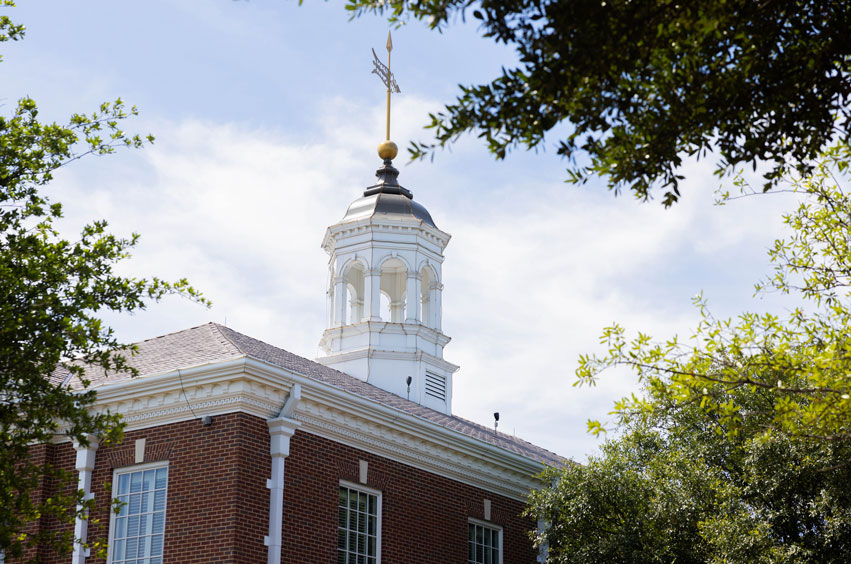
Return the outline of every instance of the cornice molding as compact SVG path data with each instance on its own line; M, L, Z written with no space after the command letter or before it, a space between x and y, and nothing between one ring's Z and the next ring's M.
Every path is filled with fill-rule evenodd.
M307 432L505 496L523 501L530 490L543 485L533 477L544 468L540 463L404 412L253 358L245 356L218 363L204 365L163 374L142 377L96 388L98 397L92 409L122 413L128 431L195 419L203 416L242 412L265 419L277 417L294 384L302 385L302 398L293 418L303 423L298 432Z

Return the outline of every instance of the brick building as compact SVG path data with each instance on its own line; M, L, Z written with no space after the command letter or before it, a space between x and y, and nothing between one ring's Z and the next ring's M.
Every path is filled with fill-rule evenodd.
M400 184L387 152L375 184L350 206L342 221L328 228L322 245L329 254L329 324L320 342L320 358L313 362L215 323L143 341L131 361L141 376L88 374L98 392L97 409L122 413L127 426L122 445L98 448L96 438L86 447L65 442L35 447L34 456L78 473L80 487L93 495L98 507L88 521L77 520L75 536L83 540L108 539L111 564L254 563L434 564L453 563L528 564L539 559L527 534L538 525L533 518L521 517L526 493L540 485L534 477L547 465L560 465L563 459L528 442L452 415L452 378L458 367L443 359L443 348L450 340L441 331L442 262L449 235L437 228L429 213ZM78 543L71 561L75 564L100 562ZM110 513L110 498L122 501L120 513ZM46 562L68 561L45 552L39 556ZM47 483L38 495L49 496L52 488Z

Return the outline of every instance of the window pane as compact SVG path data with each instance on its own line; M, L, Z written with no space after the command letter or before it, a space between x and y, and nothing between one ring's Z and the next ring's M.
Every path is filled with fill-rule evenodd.
M148 470L143 473L142 480L142 491L150 491L154 489L154 482L155 470Z
M137 555L138 538L128 538L126 544L126 558L135 558Z
M160 534L164 532L164 513L158 512L153 514L152 526L151 531L154 534Z
M164 511L165 507L166 495L166 490L155 491L154 498L153 511Z
M134 537L138 536L139 532L139 515L135 515L128 518L128 524L127 537Z
M141 491L142 476L142 472L135 472L131 474L130 485L130 493L136 493Z
M162 555L163 541L163 535L155 535L151 537L151 556L158 556Z
M127 518L116 518L115 534L115 538L119 538L118 539L126 537Z
M137 549L137 555L140 557L146 556L150 556L150 548L149 543L150 537L143 536L139 538Z
M348 529L352 531L357 531L357 512L355 511L350 511L349 514L349 520Z
M373 536L377 535L377 517L371 514L368 519L368 534Z
M118 494L125 494L129 493L129 482L130 478L129 474L122 474L119 479L119 483Z
M114 543L113 550L114 560L123 560L125 556L125 540L119 540Z
M156 470L155 486L158 490L166 487L167 480L168 468L160 468Z
M357 534L348 533L348 550L353 553L357 552Z
M141 501L141 496L138 494L129 496L129 506L128 510L130 515L135 515L140 513ZM131 489L132 487L132 481L131 483Z
M148 513L142 517L142 521L140 524L140 534L150 535L154 533L153 529L154 513Z

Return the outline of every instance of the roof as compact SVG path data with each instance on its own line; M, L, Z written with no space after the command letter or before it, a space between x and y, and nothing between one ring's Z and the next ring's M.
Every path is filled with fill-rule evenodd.
M215 322L135 343L139 351L128 359L128 364L137 369L141 377L169 372L183 368L225 361L246 356L276 366L356 395L500 448L548 465L562 465L566 460L547 450L521 439L453 415L448 415L415 403L344 373L248 336ZM86 377L91 380L91 387L104 386L131 379L129 374L109 374L94 368L87 371Z
M424 206L402 194L378 193L356 199L350 206L341 222L356 221L380 214L403 216L412 216L431 226L436 227L429 213Z
M362 197L356 200L350 205L342 222L355 221L371 217L377 214L381 214L393 216L413 217L435 228L437 228L431 216L424 206L414 201L412 192L398 184L398 170L392 166L391 162L388 158L376 172L377 183L367 188L364 192Z

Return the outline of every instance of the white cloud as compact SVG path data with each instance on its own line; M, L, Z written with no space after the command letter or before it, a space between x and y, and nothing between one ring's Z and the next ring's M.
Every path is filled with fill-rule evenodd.
M663 337L690 329L697 317L681 294L737 286L755 270L751 264L778 230L774 203L711 208L711 190L715 181L703 164L690 169L683 202L669 211L654 203L639 205L627 198L614 199L601 188L576 189L531 173L523 157L495 166L473 141L464 141L451 153L439 154L436 164L403 165L401 179L427 205L439 226L453 234L445 264L444 328L455 340L445 349L446 358L462 367L455 380L455 412L487 424L496 410L502 412L501 429L578 459L596 444L584 431L586 418L606 418L613 399L634 390L635 384L629 373L609 373L593 390L573 388L577 354L599 351L598 336L602 327L615 321ZM108 316L123 338L134 341L213 320L312 359L325 323L326 256L319 246L326 226L341 218L347 205L370 181L379 162L372 148L381 138L383 107L364 112L341 99L325 100L316 131L296 138L282 131L192 120L151 124L159 139L154 148L63 170L55 185L67 207L69 229L95 217L107 217L119 233L140 232L144 236L132 260L121 267L127 272L171 278L187 276L215 302L211 311L175 298L135 316ZM422 108L438 107L434 101L407 96L396 102L399 116L422 116ZM417 138L421 124L415 118L402 118L393 123L396 139ZM724 272L694 271L707 263L725 264ZM481 172L495 168L501 173L484 179ZM747 284L737 292L748 296Z

